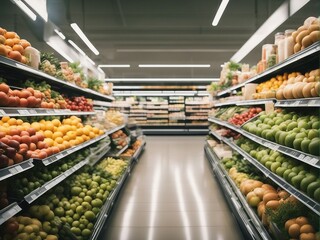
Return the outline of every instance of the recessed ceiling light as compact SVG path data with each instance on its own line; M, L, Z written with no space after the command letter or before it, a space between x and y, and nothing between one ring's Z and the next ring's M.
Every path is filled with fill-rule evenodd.
M139 67L142 68L208 68L212 65L208 64L139 64Z
M76 23L72 23L71 26L73 29L84 42L90 49L95 55L99 55L99 52L90 41L80 28Z
M222 0L222 1L214 18L212 24L212 26L217 26L222 16L223 12L224 12L227 5L229 1L230 0Z
M101 68L130 68L130 65L128 64L103 64L98 66Z

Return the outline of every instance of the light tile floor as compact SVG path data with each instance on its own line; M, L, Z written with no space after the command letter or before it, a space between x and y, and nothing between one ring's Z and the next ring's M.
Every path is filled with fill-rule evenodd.
M119 196L109 217L100 235L101 240L178 240L243 240L242 234L235 219L230 211L224 198L204 156L204 136L148 136L145 150L138 163L134 168Z

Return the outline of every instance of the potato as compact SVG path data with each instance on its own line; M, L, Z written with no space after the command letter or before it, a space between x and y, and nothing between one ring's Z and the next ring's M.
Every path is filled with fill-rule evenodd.
M306 48L306 47L310 46L313 42L311 37L309 36L311 35L309 35L305 36L302 40L302 46Z
M300 51L301 49L301 44L300 43L296 43L294 46L294 53L296 53Z
M318 30L314 31L312 31L309 35L312 41L312 42L316 42L320 40L320 31Z
M308 30L304 30L300 32L296 38L296 42L301 44L303 46L301 43L302 43L302 39L306 36L309 35L309 31Z
M305 18L304 25L305 27L309 27L312 23L312 22L318 18L312 16L310 18L309 16L306 20Z

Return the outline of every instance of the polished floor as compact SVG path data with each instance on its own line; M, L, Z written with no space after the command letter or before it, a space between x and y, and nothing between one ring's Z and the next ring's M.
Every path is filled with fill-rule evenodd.
M148 136L145 150L138 163L134 168L119 196L109 217L100 235L100 240L201 240L243 240L242 235L235 219L232 215L204 156L204 136Z

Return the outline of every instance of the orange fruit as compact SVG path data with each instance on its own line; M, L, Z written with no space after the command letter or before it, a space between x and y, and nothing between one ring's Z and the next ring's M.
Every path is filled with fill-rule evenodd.
M11 126L16 125L17 125L17 120L14 118L10 118L7 123Z
M33 122L31 125L32 129L33 128L37 131L39 131L41 129L41 125L37 122Z
M20 119L17 119L17 125L22 125L23 123L24 122Z
M46 130L54 131L54 127L55 127L53 123L49 121L50 122L46 122L45 125Z
M54 143L53 139L49 138L45 138L44 140L45 144L46 142L49 147L55 146L54 145L55 141Z
M71 140L69 136L68 135L64 135L66 136L63 136L63 139L66 141L70 141Z
M9 122L7 121L11 118L8 116L3 116L1 120L1 121L5 123L5 122Z
M44 136L47 138L51 138L52 140L53 132L49 130L45 130L44 132Z
M59 127L61 124L61 122L57 119L55 119L51 121L52 123L55 127Z
M5 45L12 47L14 46L14 42L13 39L6 39L5 41Z
M68 119L65 119L61 122L65 125L71 125L71 121L72 123L71 119L67 118Z
M62 138L63 136L64 135L60 132L54 132L52 136L53 139L55 139L59 137Z
M57 137L56 139L55 137L55 142L59 143L57 144L62 144L64 140L62 137Z
M80 128L76 130L77 136L79 136L83 135L83 130Z
M97 136L92 132L90 132L89 135L90 139L91 139Z

